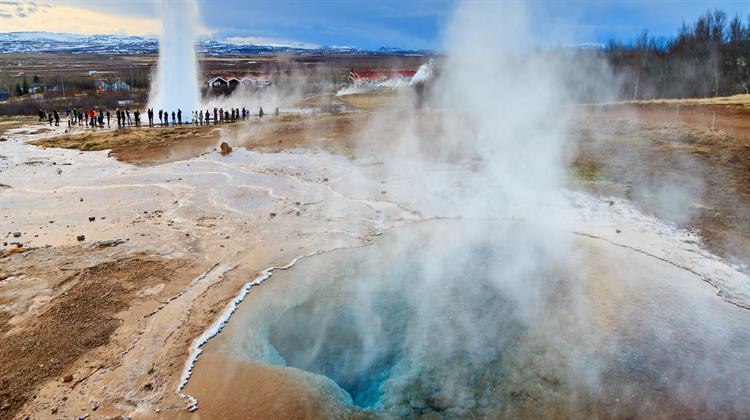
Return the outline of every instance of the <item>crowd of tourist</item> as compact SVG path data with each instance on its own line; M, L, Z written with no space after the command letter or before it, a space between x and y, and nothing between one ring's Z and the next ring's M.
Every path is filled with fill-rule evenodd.
M211 113L211 109L192 111L188 119L183 119L183 110L169 111L159 110L157 114L152 107L147 109L148 127L166 127L171 126L223 124L246 120L252 114L247 108L220 108L214 107ZM64 110L68 127L105 128L111 128L112 113L108 109L98 108L82 109L76 108L68 109ZM114 109L118 128L129 127L142 127L141 113L138 109L131 113L129 107ZM48 122L50 126L59 126L61 117L57 110L39 110L39 122ZM261 106L256 115L261 119L265 114ZM275 115L279 114L278 106L275 110ZM154 120L158 114L158 124Z

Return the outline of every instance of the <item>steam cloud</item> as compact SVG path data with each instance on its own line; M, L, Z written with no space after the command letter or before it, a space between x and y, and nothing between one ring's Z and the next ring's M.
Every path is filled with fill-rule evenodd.
M156 76L149 95L149 106L157 110L174 111L182 109L185 121L192 111L198 109L199 97L197 63L194 45L195 37L195 31L198 25L198 7L197 0L177 1L162 0L161 7L163 25L159 46L159 60L156 72Z
M262 341L242 348L262 348L256 357L270 363L292 366L329 376L349 392L358 406L380 408L395 416L435 413L450 415L597 417L603 413L615 416L662 414L664 400L683 410L675 413L749 412L740 395L747 386L748 333L737 333L740 308L712 306L700 289L685 288L662 279L663 269L615 266L626 251L597 254L572 237L571 200L564 186L566 145L576 102L583 97L612 98L619 87L605 65L595 59L582 63L558 52L532 51L534 38L526 8L517 2L459 4L446 29L443 49L448 54L421 69L417 83L429 85L418 99L410 88L401 91L398 104L374 115L359 136L357 159L382 159L382 164L350 175L346 189L377 197L385 179L389 196L428 218L452 218L456 220L394 231L395 240L366 250L361 257L297 274L318 277L292 296L278 296L278 305L253 321L261 324L251 332ZM665 300L663 305L637 293L653 279ZM727 379L720 373L732 365L740 374ZM707 348L730 349L726 355L712 356ZM641 254L625 260L656 264ZM662 187L659 192L674 197L680 192ZM600 406L621 397L624 405ZM635 307L648 315L630 313ZM625 306L612 311L607 304ZM635 291L631 296L616 287Z

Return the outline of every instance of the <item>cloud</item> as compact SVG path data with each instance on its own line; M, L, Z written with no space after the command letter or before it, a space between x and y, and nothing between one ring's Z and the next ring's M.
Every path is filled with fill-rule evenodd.
M321 47L316 44L298 41L264 37L252 37L254 36L244 37L236 36L226 38L226 42L236 45L262 45L276 47L286 47L306 49L315 49Z
M123 33L129 35L154 35L160 33L161 23L159 19L137 17L117 16L80 7L65 5L28 2L0 1L0 18L3 18L2 32L16 32L37 31L58 32L88 35L93 34L102 34Z

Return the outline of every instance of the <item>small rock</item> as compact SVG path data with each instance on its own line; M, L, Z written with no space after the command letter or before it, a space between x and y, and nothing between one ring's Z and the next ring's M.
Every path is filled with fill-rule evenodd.
M276 217L276 213L272 212L269 214L270 218L272 218Z
M73 379L73 375L71 374L66 374L63 378L63 382L68 383L66 382L71 382Z
M77 241L79 241L80 242L85 240L85 235L79 235L76 237Z
M328 182L328 178L323 178L323 182Z
M88 218L89 222L91 222L95 221L96 217L92 216L91 216L89 217Z
M17 238L21 236L21 232L14 232L13 235L14 238Z
M96 411L98 408L98 403L96 402L92 402L92 403L91 407L92 411Z
M51 414L56 414L58 412L58 408L57 407L53 407L52 409L51 407Z
M145 383L143 387L145 391L151 391L153 388L152 384L150 383Z
M223 155L227 155L232 152L232 149L230 145L227 144L229 143L223 142L220 145L220 153Z
M115 239L98 241L97 246L101 248L112 247L125 243L124 239L116 238Z
M81 196L80 201L81 202L83 202L83 198Z
M620 229L616 229L616 233L619 233L617 234L621 233L621 230Z

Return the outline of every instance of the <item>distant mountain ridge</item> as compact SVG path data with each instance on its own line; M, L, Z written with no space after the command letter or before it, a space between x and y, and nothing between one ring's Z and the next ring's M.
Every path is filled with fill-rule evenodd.
M66 53L75 54L145 54L158 52L158 39L154 37L131 36L125 35L81 35L65 33L45 32L0 32L0 53L5 54ZM425 50L407 50L391 47L385 47L375 50L368 50L351 47L325 46L316 48L309 48L263 45L240 45L228 42L212 40L201 40L196 42L196 50L199 54L212 55L245 54L263 54L288 53L314 55L320 54L335 55L367 54L420 55L432 53Z

